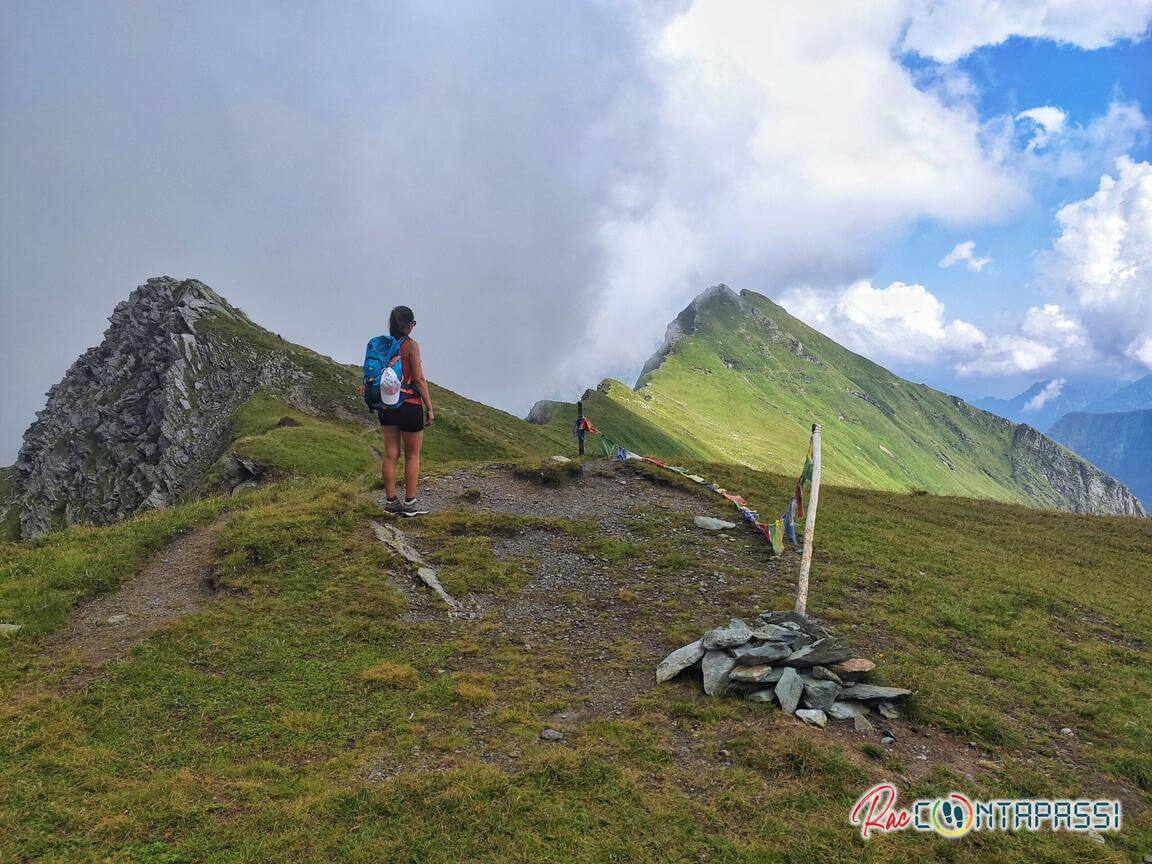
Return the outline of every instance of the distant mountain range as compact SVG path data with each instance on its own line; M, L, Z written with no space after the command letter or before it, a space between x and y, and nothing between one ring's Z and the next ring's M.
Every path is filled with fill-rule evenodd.
M1016 396L1008 399L986 397L971 401L974 406L1019 423L1026 423L1042 431L1046 430L1058 419L1069 412L1083 410L1101 391L1098 385L1058 378L1036 382Z
M609 378L583 396L591 420L620 445L651 455L733 462L787 474L798 471L807 449L812 421L823 425L825 477L832 483L855 486L999 499L1085 512L1141 513L1141 506L1124 486L1029 426L1017 425L929 387L909 382L815 331L760 294L717 286L701 294L669 324L664 344L646 364L635 388ZM534 407L530 420L559 428L571 424L573 405L548 401Z
M1152 409L1152 374L1120 387L1094 382L1055 379L1036 382L1013 399L986 398L975 400L972 404L1001 416L1047 430L1049 436L1123 482L1143 501L1152 501L1152 424L1149 419ZM1110 395L1099 399L1099 393L1110 391Z
M970 404L1011 420L1029 424L1040 430L1050 429L1054 423L1066 414L1080 411L1092 414L1152 409L1152 373L1134 382L1120 386L1114 383L1060 378L1042 380L1034 383L1021 393L1011 398L984 397L970 401ZM1101 393L1111 394L1101 398Z
M1067 414L1054 424L1049 433L1051 437L1073 450L1098 467L1121 480L1143 501L1152 502L1152 410L1147 410L1102 413L1074 412Z
M1152 409L1152 373L1117 390L1108 397L1091 403L1081 410L1090 413L1101 413L1139 411Z

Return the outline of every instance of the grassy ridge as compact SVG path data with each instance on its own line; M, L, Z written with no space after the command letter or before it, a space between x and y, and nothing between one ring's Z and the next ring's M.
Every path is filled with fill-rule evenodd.
M338 363L307 348L289 342L251 322L243 313L233 309L231 314L211 314L197 323L201 332L236 348L236 356L280 357L308 373L307 381L286 394L262 390L241 406L232 419L231 437L221 460L188 494L193 496L220 491L223 475L222 461L232 454L255 462L272 478L325 476L350 479L370 471L383 450L382 435L374 417L367 410L360 395L361 375L359 368ZM545 455L572 449L571 437L562 430L535 425L430 383L437 421L425 434L423 452L430 463L441 466L462 461L505 460Z
M607 382L586 400L586 412L607 432L652 455L699 458L789 474L797 470L807 450L812 422L820 422L824 441L824 471L829 483L898 491L921 490L942 494L1053 506L1061 504L1055 492L1015 450L1011 423L926 386L909 382L818 333L760 294L725 290L706 293L696 300L692 331L681 336L658 367L644 376L635 391L618 382Z
M537 733L558 712L584 708L573 651L561 637L525 647L499 625L499 604L517 595L539 562L495 555L500 538L546 535L568 555L597 556L619 581L619 604L598 608L577 592L555 598L575 616L635 620L636 639L673 648L716 622L702 617L699 589L709 580L733 614L790 606L796 560L749 559L715 584L717 563L687 547L682 516L655 507L632 514L628 541L600 534L595 519L533 518L461 510L414 522L410 532L453 592L485 595L485 618L453 622L406 601L400 565L372 536L368 522L378 515L362 496L382 439L358 407L358 372L314 355L319 384L304 396L323 416L294 408L276 394L258 393L235 416L229 449L287 481L229 499L207 498L103 528L73 528L25 544L0 543L0 621L25 625L0 648L0 861L134 862L373 861L905 862L1124 861L1152 849L1152 606L1152 521L1069 515L964 499L827 485L822 493L810 608L879 662L884 681L914 688L911 718L967 755L964 769L937 765L901 790L905 798L960 789L977 797L1093 796L1123 788L1128 804L1124 833L1100 845L1084 837L1038 833L971 836L957 843L909 833L862 844L847 823L848 807L869 784L915 772L877 745L808 730L760 705L706 698L687 680L635 693L623 714L578 713L563 747L540 742ZM866 449L875 441L947 447L958 475L994 470L964 446L993 446L996 432L962 421L926 387L903 392L867 362L845 375L854 354L817 375L792 343L729 320L720 333L689 336L637 392L613 382L586 400L589 417L636 449L664 452L745 495L765 516L781 510L807 444L808 405L844 416L825 426L832 463L842 483L916 485ZM214 555L223 597L200 612L170 623L79 691L59 689L63 668L40 657L45 638L62 626L77 599L114 589L174 535L231 509ZM545 456L574 449L566 407L539 427L436 388L437 423L425 437L430 466ZM639 670L637 642L608 637L593 647L611 669ZM761 429L765 399L778 411L770 435ZM734 463L775 461L788 477ZM926 431L915 418L934 412L948 420ZM248 323L229 319L233 337L249 339ZM261 330L267 351L294 349ZM755 361L776 364L754 377L740 373ZM731 418L722 425L704 422L723 405ZM868 378L872 404L850 394ZM649 605L648 593L666 584L662 602ZM763 380L792 394L769 398ZM638 465L662 483L681 479Z

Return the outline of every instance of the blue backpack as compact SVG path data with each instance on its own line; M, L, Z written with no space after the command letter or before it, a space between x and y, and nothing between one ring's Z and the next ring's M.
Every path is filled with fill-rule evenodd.
M372 338L367 345L363 369L363 382L362 393L369 410L376 411L396 407L404 400L401 390L403 378L403 366L401 356L401 348L407 337L398 339L386 334Z

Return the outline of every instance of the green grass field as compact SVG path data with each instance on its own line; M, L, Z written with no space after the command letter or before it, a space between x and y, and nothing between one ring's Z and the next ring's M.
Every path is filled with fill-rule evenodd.
M0 621L24 620L25 631L0 641L0 860L178 862L223 861L877 861L1123 861L1152 848L1152 651L1152 614L1147 603L1152 525L1143 520L1079 517L961 499L826 487L821 502L811 609L880 660L881 679L913 688L912 719L965 751L970 740L991 761L970 780L941 767L915 781L906 796L960 789L981 796L1092 795L1122 787L1130 803L1125 831L1102 846L1084 838L1044 834L982 835L955 842L908 834L862 843L847 823L847 810L863 787L909 770L874 744L797 732L793 721L742 701L706 699L687 682L637 694L625 716L589 718L558 748L535 739L542 723L580 687L561 643L522 648L485 620L454 623L405 615L406 599L382 573L397 565L368 532L363 480L314 477L229 498L204 500L100 529L73 528L30 543L0 546ZM234 511L217 550L217 574L226 595L202 612L173 622L80 691L61 688L69 667L43 662L38 649L79 597L113 589L169 538L228 507ZM664 512L637 514L637 543L601 538L593 522L496 517L472 510L444 513L416 528L419 543L436 557L450 589L511 597L530 566L493 559L492 540L528 530L554 534L576 551L619 562L621 592L644 591L627 569L642 562L649 580L713 564L684 555ZM787 494L787 479L724 465L695 465L767 511ZM755 595L771 606L788 606L791 570L765 583L753 568L731 584L733 612ZM687 593L655 632L663 645L689 639L705 626ZM603 650L627 667L629 646L606 643ZM617 614L566 596L584 614ZM1071 757L1061 727L1076 730ZM685 735L699 757L682 759Z

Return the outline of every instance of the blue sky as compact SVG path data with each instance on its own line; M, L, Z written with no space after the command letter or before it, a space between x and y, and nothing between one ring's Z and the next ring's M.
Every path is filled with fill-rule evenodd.
M1099 182L1098 174L1086 173L1075 177L1057 178L1041 177L1031 186L1033 200L1002 223L965 229L923 220L885 250L878 260L874 280L878 285L896 281L924 283L946 305L948 314L994 330L1022 316L1027 308L1051 299L1044 286L1035 283L1034 257L1049 246L1057 231L1053 216L1061 205L1090 196ZM979 95L976 101L984 121L1046 104L1066 111L1069 124L1087 125L1117 99L1136 103L1146 116L1152 116L1152 40L1124 41L1107 48L1086 50L1048 40L1013 37L1001 45L980 48L956 64L973 79ZM923 369L907 364L898 364L905 372L965 396L1014 395L1038 377L1027 373L959 378L948 365ZM974 241L977 254L993 260L978 273L962 267L940 268L937 263L959 242ZM1152 141L1146 136L1128 151L1136 162L1152 159ZM922 63L915 55L906 61L914 68Z
M609 373L630 382L661 339L666 325L697 293L718 282L768 295L828 335L907 376L967 396L1013 393L1042 378L1126 379L1152 370L1151 0L905 0L580 2L409 0L351 4L145 0L15 0L0 11L0 366L0 464L9 464L45 393L101 335L111 308L150 276L198 277L276 333L352 363L396 302L415 308L428 374L456 391L522 415L537 398L573 398Z

